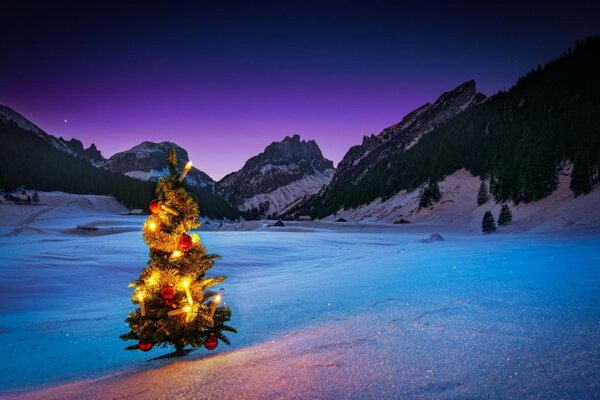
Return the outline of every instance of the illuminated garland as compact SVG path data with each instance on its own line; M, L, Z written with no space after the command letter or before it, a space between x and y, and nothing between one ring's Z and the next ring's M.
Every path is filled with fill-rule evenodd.
M183 187L182 182L191 168L191 162L187 163L182 173L177 175L176 153L171 149L168 157L170 174L160 179L156 189L157 199L151 202L150 207L151 214L144 225L143 238L150 249L150 260L138 279L129 285L135 288L131 301L139 307L127 316L126 321L131 328L130 332L120 337L125 340L137 340L138 344L126 348L148 351L156 345L163 346L174 345L177 354L185 354L184 347L189 346L197 348L203 345L210 350L216 348L219 340L231 344L222 331L235 332L235 329L224 324L231 318L231 310L228 306L220 305L221 295L208 289L224 280L225 276L206 278L204 273L212 267L216 255L208 254L197 233L189 235L189 231L200 226L198 205Z

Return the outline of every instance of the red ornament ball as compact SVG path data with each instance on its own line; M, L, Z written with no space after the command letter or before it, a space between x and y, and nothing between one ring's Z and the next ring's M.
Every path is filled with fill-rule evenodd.
M214 350L218 345L218 340L214 335L210 335L205 341L204 344L205 348L209 350Z
M139 342L138 344L138 348L143 351L145 352L149 351L153 348L153 344L151 343L147 343Z
M190 235L186 234L182 234L180 238L179 239L178 246L181 251L186 251L190 249L193 243L192 238Z
M151 201L149 207L150 211L154 214L156 214L160 212L160 204L159 200L155 199Z
M166 300L173 300L175 296L175 288L174 290L173 286L167 285L163 287L160 293L162 298Z

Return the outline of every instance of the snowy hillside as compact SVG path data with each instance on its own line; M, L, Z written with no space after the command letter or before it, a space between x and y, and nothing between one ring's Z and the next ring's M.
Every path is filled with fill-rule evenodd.
M370 223L395 223L404 218L414 224L421 224L451 227L456 230L480 233L482 217L486 210L491 210L497 219L501 206L492 200L477 207L477 194L482 181L465 170L461 169L443 179L439 184L443 199L427 208L419 209L419 190L408 192L404 190L384 201L377 199L363 206L353 209L342 210L323 219L323 221L333 221L339 218L343 218L351 222ZM549 196L539 201L515 205L511 202L508 203L513 213L513 224L502 229L510 232L523 231L554 231L575 228L596 227L600 226L600 210L597 206L600 202L600 187L589 194L575 197L569 187L571 169L568 165L560 175L558 189Z
M181 166L185 165L189 161L189 157L187 151L175 143L166 141L158 143L146 141L125 151L117 153L111 157L104 163L104 167L113 172L118 172L134 178L145 180L156 180L168 173L167 168L167 153L170 148L174 148L177 154L178 161ZM191 185L201 188L214 185L214 181L205 173L193 166L186 178L186 182Z
M299 135L285 137L281 142L274 142L267 146L263 152L249 159L241 170L229 174L216 184L216 190L221 194L233 205L244 211L254 211L256 217L265 217L279 213L304 196L315 193L330 181L334 171L332 162L324 158L317 144L312 140L305 141L300 139Z
M319 191L321 188L329 183L334 173L334 169L328 169L321 172L317 171L314 174L306 175L300 179L279 187L272 191L267 193L260 193L245 199L243 204L239 206L240 210L245 211L262 208L264 215L277 215L284 212L289 207L304 196L313 194Z

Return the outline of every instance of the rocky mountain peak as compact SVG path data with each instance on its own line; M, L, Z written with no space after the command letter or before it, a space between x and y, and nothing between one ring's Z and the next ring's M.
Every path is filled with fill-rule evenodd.
M217 185L217 190L229 200L231 204L239 206L246 200L260 194L270 193L278 189L307 177L313 177L313 187L316 181L327 183L332 175L334 169L332 161L324 158L319 147L314 140L302 140L298 134L291 136L286 136L283 140L269 144L262 153L250 158L239 171L228 174ZM296 200L290 197L289 201Z
M175 143L166 141L158 143L148 141L144 141L128 150L114 155L105 162L104 167L113 172L118 172L133 177L146 180L151 179L157 179L167 173L167 153L170 148L174 147L180 167L186 164L189 159L188 152L183 148ZM203 187L214 184L214 181L206 174L193 166L186 179L188 183L194 186Z

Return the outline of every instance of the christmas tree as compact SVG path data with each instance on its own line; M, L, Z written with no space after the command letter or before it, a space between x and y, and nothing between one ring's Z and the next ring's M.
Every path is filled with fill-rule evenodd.
M216 348L219 340L231 344L223 331L236 332L234 328L225 324L231 318L231 308L219 304L222 296L209 289L224 280L226 276L204 277L207 270L211 268L217 255L207 253L197 234L189 234L190 230L200 227L198 204L185 189L183 181L191 166L191 162L187 163L182 173L178 174L176 150L171 149L168 154L169 175L161 178L156 189L157 198L150 203L151 214L144 225L143 237L150 250L150 260L138 279L129 285L136 287L131 301L139 306L125 318L132 331L120 337L124 340L138 340L137 344L126 348L130 350L139 349L147 352L154 346L164 347L171 345L175 347L175 354L182 355L186 346L197 348L203 345L210 350Z
M488 210L485 213L482 220L482 230L484 233L488 233L496 231L496 223L494 218L492 212Z
M510 224L512 221L512 214L508 205L505 202L502 207L499 216L498 221L498 225L500 226L504 226Z

